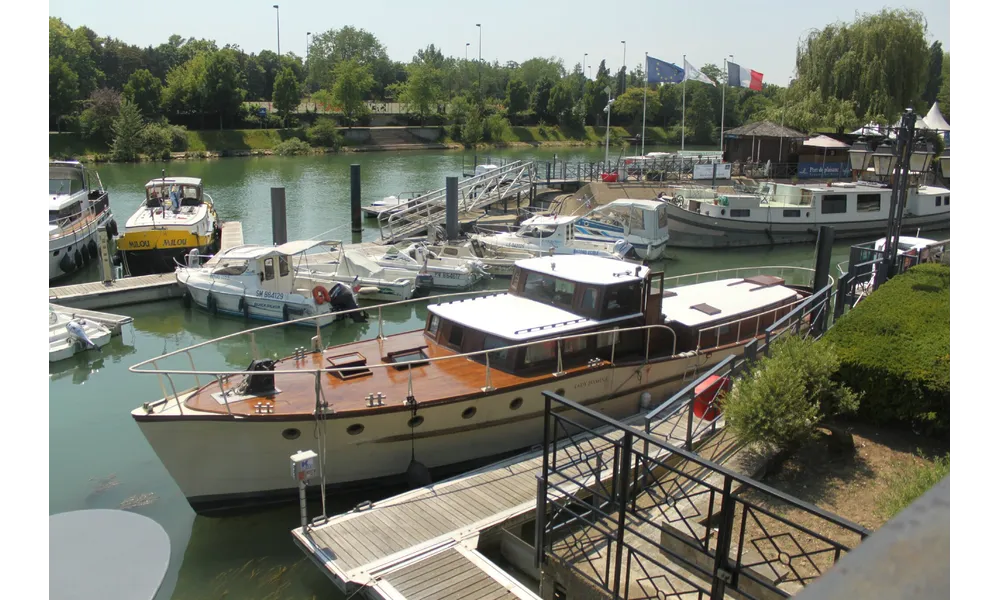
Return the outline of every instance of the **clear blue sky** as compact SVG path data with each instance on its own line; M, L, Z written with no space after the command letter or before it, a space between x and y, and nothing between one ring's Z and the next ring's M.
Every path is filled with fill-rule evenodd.
M851 22L857 13L876 12L883 7L906 7L921 11L927 20L929 41L939 40L949 52L950 6L946 0L911 0L907 2L780 0L758 3L730 0L710 2L647 1L622 3L592 0L578 0L572 3L516 0L472 3L442 0L368 0L364 2L279 1L281 50L304 56L307 30L316 33L348 25L369 30L379 38L393 60L409 61L417 50L433 42L445 55L464 56L468 41L470 60L478 55L479 35L475 23L482 23L482 53L484 60L521 61L537 56L562 58L568 70L588 53L587 64L595 67L604 58L612 69L621 66L624 39L628 69L642 62L644 53L680 65L684 53L697 68L708 62L719 64L731 53L740 65L764 73L764 81L784 86L793 72L797 41L809 31L839 20ZM184 0L141 4L131 0L49 0L49 15L60 17L73 27L85 24L98 33L142 46L163 44L173 32L188 37L213 39L221 46L233 42L249 53L277 47L274 0Z

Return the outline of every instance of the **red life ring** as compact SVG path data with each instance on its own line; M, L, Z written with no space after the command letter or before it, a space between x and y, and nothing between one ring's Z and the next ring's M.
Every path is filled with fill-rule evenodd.
M328 292L324 287L320 286L316 286L312 291L313 298L317 305L322 305L322 304L330 302L331 298Z

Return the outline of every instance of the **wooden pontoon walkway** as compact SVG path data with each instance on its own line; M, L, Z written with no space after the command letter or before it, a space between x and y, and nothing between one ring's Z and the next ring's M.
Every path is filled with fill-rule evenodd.
M49 288L49 300L76 309L104 309L119 306L181 297L183 290L176 280L175 272L131 277L127 277L105 283L100 281ZM234 221L222 223L222 250L243 244L242 224Z
M523 586L476 551L480 535L513 522L522 524L533 518L536 507L537 479L541 472L543 455L538 449L486 467L330 518L323 524L292 530L294 540L337 586L347 594L361 592L374 599L401 599L485 597L477 594L461 595L474 583L490 590L488 597L538 598L537 594ZM612 479L613 449L609 443L594 436L571 446L564 440L558 444L558 464L578 459L576 478L589 488L596 487L597 456L601 463L600 478L602 484ZM687 408L657 425L652 432L674 444L683 446ZM563 492L575 493L583 489L579 484L553 478ZM421 572L434 588L409 587ZM606 435L613 440L621 436L621 430ZM642 420L625 420L638 427ZM452 568L434 568L447 562ZM500 594L500 586L508 591Z

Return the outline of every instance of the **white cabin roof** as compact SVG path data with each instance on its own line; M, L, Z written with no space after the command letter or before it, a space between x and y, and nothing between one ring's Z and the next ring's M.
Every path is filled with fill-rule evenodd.
M637 316L629 315L616 319L600 322L540 302L509 294L490 296L427 306L430 312L446 320L515 342L521 342L539 337L564 335L602 323L612 322Z
M532 217L522 222L521 226L534 225L556 225L567 224L575 221L577 217L560 215L542 215L538 216Z
M164 185L182 185L201 186L203 181L199 178L187 177L167 177L163 178L156 178L151 180L146 184L146 188L156 187Z
M564 279L581 283L605 285L643 280L651 270L647 267L613 259L590 255L575 254L537 257L516 261L515 266L523 269L555 276Z
M218 255L226 258L245 259L256 259L271 256L292 256L302 253L318 246L334 246L339 245L340 241L306 240L290 241L278 246L268 246L247 244L231 248Z
M651 210L655 211L659 207L663 205L663 203L659 201L639 199L617 199L605 205L606 206L636 206L647 210Z
M743 278L728 279L670 288L662 301L661 311L667 322L676 322L689 327L697 326L710 322L723 322L735 316L751 312L774 303L794 298L798 293L793 289L780 285L763 286ZM719 310L717 314L709 314L693 307L704 304ZM670 297L669 292L676 294Z

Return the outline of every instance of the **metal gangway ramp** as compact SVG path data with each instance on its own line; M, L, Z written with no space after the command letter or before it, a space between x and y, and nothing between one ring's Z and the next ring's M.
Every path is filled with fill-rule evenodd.
M535 179L535 164L530 161L513 161L498 168L482 174L458 180L458 215L466 214L489 205L515 197L520 192L528 192ZM433 226L445 222L446 188L442 188L417 198L411 206L388 215L379 216L381 243L392 244L407 238L419 235L428 230Z

